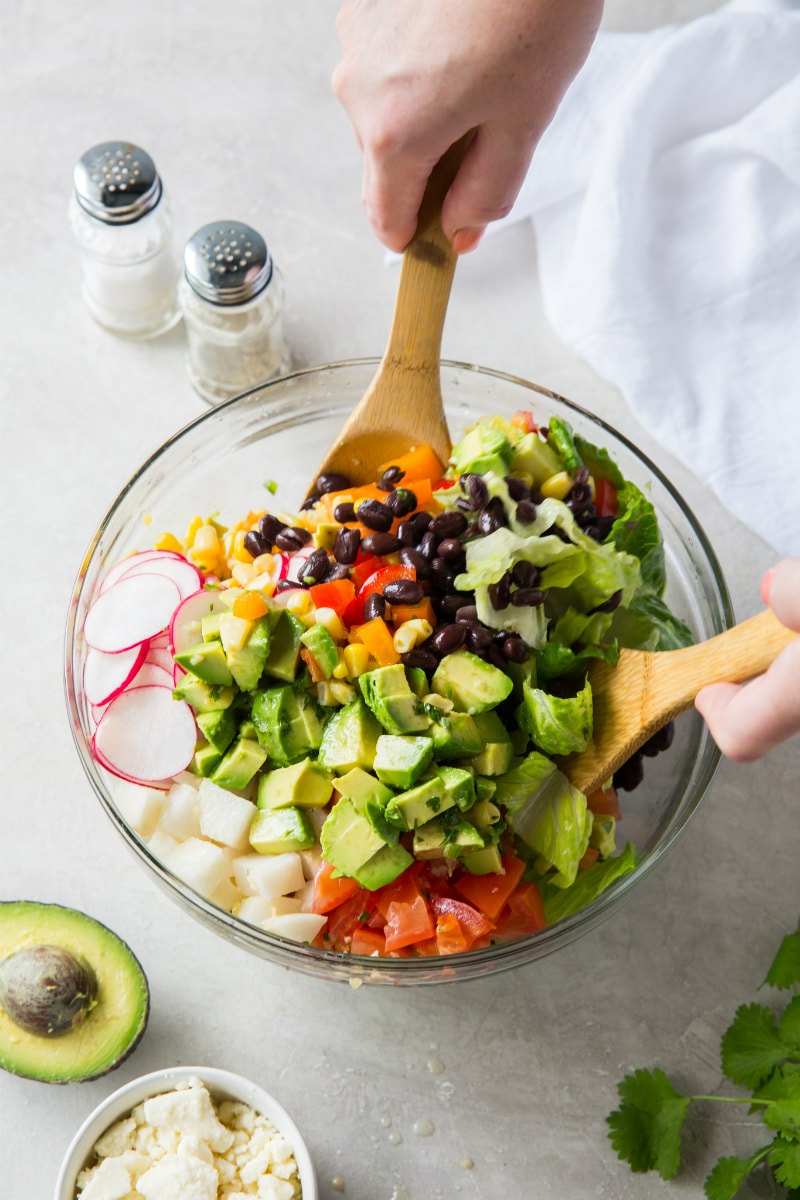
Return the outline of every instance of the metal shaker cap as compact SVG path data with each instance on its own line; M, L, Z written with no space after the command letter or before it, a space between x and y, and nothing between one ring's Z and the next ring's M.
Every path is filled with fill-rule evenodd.
M74 189L79 204L92 216L108 224L128 224L138 220L158 204L162 194L162 183L154 163L147 153L132 143L113 141L94 146L81 157L74 169Z
M218 305L240 305L253 298L267 287L273 275L273 261L263 238L248 225L234 221L218 221L202 227L189 239L184 251L184 271L188 283L201 298Z

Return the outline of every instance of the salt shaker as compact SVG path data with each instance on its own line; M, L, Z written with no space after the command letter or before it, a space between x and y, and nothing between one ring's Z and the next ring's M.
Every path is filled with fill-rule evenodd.
M83 297L90 313L99 324L111 332L132 338L150 338L167 331L181 319L177 299L178 261L173 247L171 213L162 182L151 156L130 142L113 141L94 146L82 156L74 168L74 188L70 206L70 222L82 248Z
M202 398L212 404L233 397L284 372L289 366L283 330L283 281L262 236L248 225L235 221L218 221L201 227L186 243L183 270L177 293L187 335L187 369L192 385Z

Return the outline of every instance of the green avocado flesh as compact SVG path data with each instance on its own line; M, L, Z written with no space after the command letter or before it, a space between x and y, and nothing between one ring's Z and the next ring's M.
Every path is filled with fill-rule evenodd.
M25 901L0 902L0 1068L15 1074L48 1083L66 1083L94 1079L114 1069L132 1052L144 1033L149 1013L149 991L146 976L129 947L105 926L81 912L59 905ZM18 1000L18 989L12 989L14 976L20 976L16 964L31 961L34 947L46 947L64 951L92 972L93 993L84 1016L75 1015L71 1027L36 1034L14 1020L2 1006L3 994L9 1007L12 990ZM36 1008L31 996L31 1012Z

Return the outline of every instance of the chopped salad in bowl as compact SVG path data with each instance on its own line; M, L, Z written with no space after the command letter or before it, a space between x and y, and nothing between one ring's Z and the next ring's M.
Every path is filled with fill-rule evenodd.
M627 796L642 778L643 762L670 747L673 729L667 729L591 797L571 786L558 761L592 739L592 699L586 666L598 656L613 664L621 646L658 650L688 644L694 635L685 617L665 598L669 572L659 514L646 484L631 481L613 453L531 395L528 406L466 422L446 465L421 444L385 466L374 483L354 487L343 476L320 476L305 504L285 508L271 478L263 501L225 521L217 511L186 512L183 526L160 527L147 544L99 570L79 627L85 758L126 829L160 874L252 948L280 946L283 958L299 952L306 970L335 959L344 978L356 967L381 981L409 968L425 980L481 973L483 960L520 961L519 952L579 921L636 875L651 848L624 834Z

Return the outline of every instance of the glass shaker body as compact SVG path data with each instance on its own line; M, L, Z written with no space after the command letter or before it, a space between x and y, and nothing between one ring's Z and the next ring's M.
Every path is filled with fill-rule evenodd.
M206 402L213 404L229 399L286 371L289 365L283 325L284 282L259 233L238 222L218 222L201 228L186 245L184 272L178 284L178 296L187 338L187 371L193 387Z
M118 335L139 339L157 336L173 327L181 319L177 301L178 264L172 234L171 210L159 177L148 154L129 143L105 143L87 152L75 168L75 187L69 207L70 223L82 249L82 292L87 309L100 326Z

